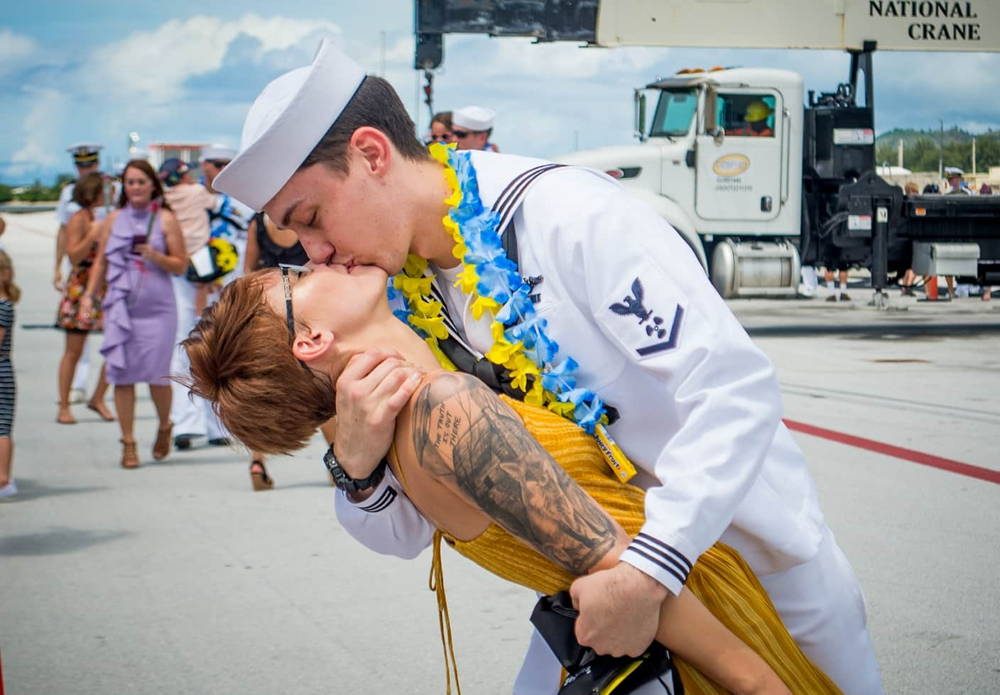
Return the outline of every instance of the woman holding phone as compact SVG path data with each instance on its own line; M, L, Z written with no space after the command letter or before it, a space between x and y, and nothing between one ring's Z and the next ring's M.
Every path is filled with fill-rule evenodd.
M107 289L102 306L104 315L104 340L101 351L106 360L108 382L114 385L114 398L121 431L122 468L135 468L140 464L134 434L135 383L148 383L159 422L152 455L157 461L169 454L172 428L170 420L171 390L169 376L177 319L176 307L170 276L184 272L187 260L180 229L175 216L163 199L162 185L150 164L143 160L132 160L125 166L120 206L102 224L96 261L83 302L86 310L93 312L96 294L102 282L106 282Z

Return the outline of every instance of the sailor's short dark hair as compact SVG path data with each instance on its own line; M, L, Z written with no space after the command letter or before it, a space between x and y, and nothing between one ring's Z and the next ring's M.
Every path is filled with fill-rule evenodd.
M347 146L356 129L367 126L377 129L386 135L403 157L412 160L428 159L428 151L416 136L414 124L393 87L384 79L369 75L363 81L345 108L299 167L301 169L320 163L346 174L349 168L347 153Z

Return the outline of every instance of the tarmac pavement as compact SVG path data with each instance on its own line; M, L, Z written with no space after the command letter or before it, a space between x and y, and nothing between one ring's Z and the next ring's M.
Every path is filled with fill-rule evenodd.
M427 589L430 553L411 561L378 556L353 542L336 522L318 438L306 451L267 464L278 486L265 494L250 491L246 455L235 449L201 447L153 463L149 454L156 426L149 397L141 387L136 430L144 466L134 472L119 468L118 426L76 405L77 426L56 425L55 372L64 339L51 325L58 297L49 284L55 223L51 212L5 216L9 229L0 241L13 257L24 296L18 307L13 354L19 389L14 435L18 497L0 504L0 662L7 695L82 693L442 693L444 677L434 594ZM1000 693L1000 485L828 438L796 434L815 477L825 514L866 589L875 644L888 693ZM736 300L730 304L777 366L789 420L921 453L926 461L955 460L994 475L1000 469L1000 335L1000 301L985 303L973 298L932 306L893 294L889 313L865 306L871 291L852 286L853 302ZM444 551L445 575L461 683L465 694L508 693L528 638L533 594L493 578L450 551ZM92 361L97 362L98 339L90 338Z

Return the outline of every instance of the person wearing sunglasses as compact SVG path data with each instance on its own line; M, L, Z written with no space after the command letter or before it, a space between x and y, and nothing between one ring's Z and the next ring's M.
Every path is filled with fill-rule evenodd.
M454 111L452 121L452 133L459 150L475 150L495 152L499 152L499 148L494 144L489 142L495 119L495 111L484 107L470 105Z
M494 393L472 375L442 370L429 346L392 313L385 292L388 275L376 266L320 266L313 270L288 265L242 277L223 290L217 303L207 310L184 344L191 366L192 390L213 402L226 427L246 445L267 453L289 453L307 444L316 428L334 416L339 397L335 385L342 373L357 368L358 358L392 345L396 354L370 381L405 404L396 420L393 449L368 480L346 482L364 488L385 483L404 492L439 531L435 543L443 539L469 559L496 575L548 595L568 589L574 578L613 565L643 521L644 490L618 481L606 464L597 441L571 421L546 409ZM690 693L731 693L839 693L830 680L806 658L785 629L751 570L732 549L717 543L694 568L688 590L664 601L658 640L684 662L677 667ZM342 485L335 452L331 446L323 460Z
M452 131L453 125L451 111L443 111L435 114L432 118L430 124L430 131L427 140L428 145L435 143L448 144L455 142L455 138Z

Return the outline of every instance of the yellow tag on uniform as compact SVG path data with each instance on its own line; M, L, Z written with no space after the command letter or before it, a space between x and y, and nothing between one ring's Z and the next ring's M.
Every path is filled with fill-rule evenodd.
M603 425L598 424L595 429L595 437L601 450L605 457L610 468L622 483L626 483L636 475L636 468L621 449L611 437Z

